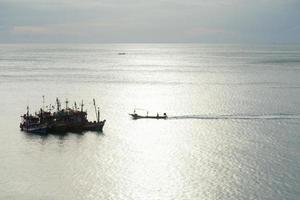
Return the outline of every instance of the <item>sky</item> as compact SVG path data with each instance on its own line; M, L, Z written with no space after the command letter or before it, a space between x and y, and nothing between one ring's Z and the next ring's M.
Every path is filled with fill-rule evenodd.
M300 0L0 0L0 43L118 43L140 42L145 43L167 42L227 43L300 43Z

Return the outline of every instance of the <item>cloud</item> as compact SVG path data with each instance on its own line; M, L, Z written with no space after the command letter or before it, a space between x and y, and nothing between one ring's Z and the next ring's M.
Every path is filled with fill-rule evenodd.
M68 24L55 24L51 25L31 26L14 26L11 31L12 34L19 35L36 35L41 36L62 35L66 35L64 36L73 35L83 35L83 36L87 34L92 30L96 30L103 29L110 27L111 26L107 24L95 23L72 23Z
M250 42L258 42L274 40L283 42L290 41L299 42L300 29L294 28L298 26L300 19L300 0L255 0L251 1L245 0L158 0L154 1L138 0L22 0L0 0L0 42L13 42L17 41L32 42L36 40L40 42L65 41L72 42L72 39L84 42L88 41L107 42L165 42L213 42L217 40L224 43L245 41Z

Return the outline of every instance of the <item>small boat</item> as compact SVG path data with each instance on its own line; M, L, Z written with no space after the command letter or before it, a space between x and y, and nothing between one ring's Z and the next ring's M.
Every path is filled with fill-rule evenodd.
M156 117L154 114L153 116L146 114L148 115L141 115L137 114L134 110L134 113L130 114L129 114L134 120L139 119L144 119L142 118L147 119L167 119L168 117L166 113L162 114L164 115L160 115L157 113Z
M127 54L123 52L119 52L121 53L118 53L118 55L125 55Z

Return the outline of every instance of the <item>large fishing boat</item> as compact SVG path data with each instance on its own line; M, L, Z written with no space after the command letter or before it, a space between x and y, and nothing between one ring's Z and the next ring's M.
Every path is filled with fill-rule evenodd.
M29 113L29 108L27 105L27 113L21 116L22 120L20 127L22 131L34 133L61 133L72 132L95 131L102 131L106 120L100 121L100 109L96 107L95 98L93 100L97 121L88 121L87 116L87 111L82 110L84 105L82 101L81 105L81 109L78 108L75 101L73 108L68 108L68 100L66 100L66 107L63 109L61 109L61 104L58 98L56 99L56 111L52 111L55 107L50 105L48 111L45 110L44 105L44 97L43 99L43 108L40 109L39 112L34 115Z

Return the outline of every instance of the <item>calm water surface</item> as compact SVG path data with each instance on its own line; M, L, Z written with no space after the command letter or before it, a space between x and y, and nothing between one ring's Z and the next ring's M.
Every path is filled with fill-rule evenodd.
M273 45L261 46L178 44L142 44L52 45L41 44L37 45L0 45L0 195L0 199L118 199L126 200L147 199L249 199L296 200L300 198L300 46ZM32 113L42 105L42 95L46 95L46 102L54 105L56 96L62 99L68 98L71 102L84 100L91 121L95 119L92 102L92 98L96 99L101 108L101 118L107 120L103 134L91 132L61 136L53 135L41 136L24 133L19 130L20 115L24 113L28 104ZM171 117L167 120L131 120L128 115L135 108L145 108L154 114L166 112ZM117 55L123 51L127 55Z

